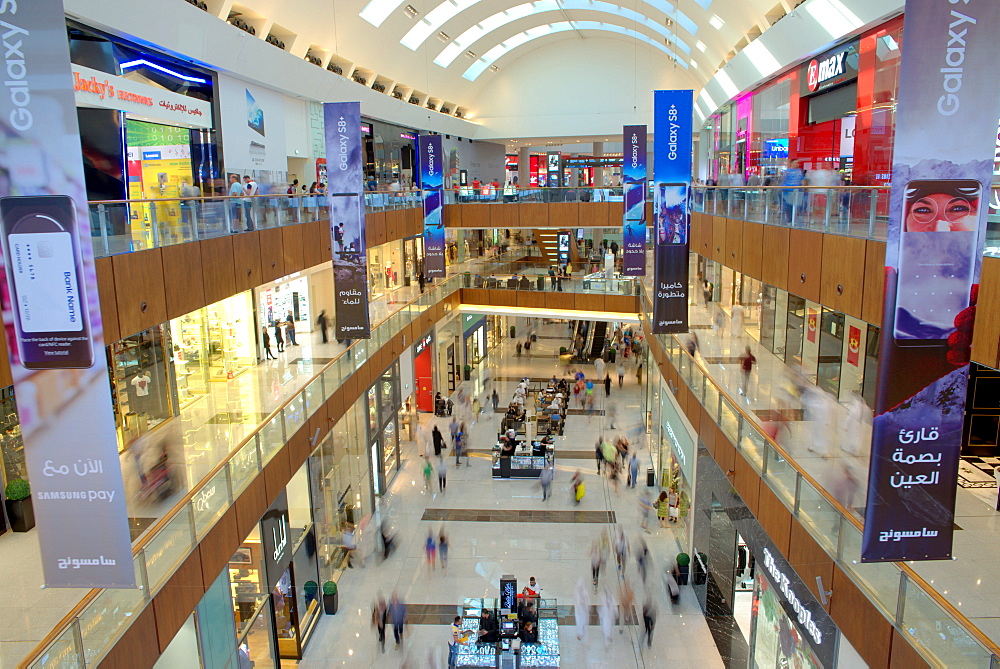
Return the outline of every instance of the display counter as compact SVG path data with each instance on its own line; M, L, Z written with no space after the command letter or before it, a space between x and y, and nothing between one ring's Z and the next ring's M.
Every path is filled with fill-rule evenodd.
M492 455L492 478L538 478L542 470L547 464L554 466L554 449L551 445L547 447L544 456L540 455L541 452L537 446L539 442L535 441L530 449L524 446L525 442L519 441L514 455L508 456L501 456L501 443L494 444Z
M483 606L495 610L490 604L497 601L488 599L466 599L463 608L463 618L460 629L469 633L471 642L459 645L456 663L457 667L480 667L485 668L512 667L529 667L556 668L560 666L560 655L558 633L558 622L555 616L556 605L554 600L541 600L538 610L538 620L537 625L538 643L520 643L520 648L515 650L517 644L511 639L503 639L495 643L479 643L474 640L478 638L481 614ZM546 610L552 614L545 615Z

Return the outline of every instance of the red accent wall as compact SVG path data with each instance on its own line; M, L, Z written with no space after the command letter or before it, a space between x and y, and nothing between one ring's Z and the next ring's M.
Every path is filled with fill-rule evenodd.
M416 406L418 411L434 412L434 394L432 370L432 360L431 351L433 347L429 345L418 355L414 359L414 376L416 387Z

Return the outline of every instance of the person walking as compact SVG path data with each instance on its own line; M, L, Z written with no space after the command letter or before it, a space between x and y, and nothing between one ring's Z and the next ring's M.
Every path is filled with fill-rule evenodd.
M619 387L620 389L623 385L623 382L625 374L625 368L623 363L619 362L617 366L617 371Z
M498 393L495 388L492 393L491 398L494 413L498 408L499 401L499 397Z
M595 450L595 456L597 463L597 473L599 476L602 472L602 468L604 460L603 447L602 449L603 442L603 438L599 437L596 443Z
M606 364L603 358L598 358L595 362L595 378L602 379L605 375L605 370Z
M241 198L245 193L245 189L237 174L229 174L229 180L230 184L228 194L230 197L230 233L238 233L237 229L242 209L240 202L237 198Z
M640 514L640 526L647 535L651 533L648 528L650 512L652 510L654 503L647 489L643 489L640 493L640 496L638 502Z
M547 501L551 484L554 477L553 469L551 465L546 465L542 470L540 474L539 479L543 494L543 501Z
M284 342L281 325L279 321L274 321L273 326L274 336L277 352L284 352Z
M611 393L611 389L612 383L611 379L610 374L606 374L604 378L604 384L606 392L606 397L610 397Z
M450 435L454 449L458 437L459 429L459 424L457 418L457 416L453 416L451 421L449 424Z
M397 651L403 642L404 630L404 626L407 621L407 609L405 604L399 599L398 594L394 591L389 608L389 616L392 622L395 642Z
M465 423L463 422L459 427L458 431L455 435L454 446L456 462L456 467L461 466L460 458L463 450L465 434Z
M432 438L434 451L434 455L439 458L440 458L445 446L444 439L437 425L435 425L432 431Z
M438 542L438 552L442 570L446 570L447 566L449 543L443 527L442 527L439 533Z
M519 358L521 357L522 349L522 345L520 341L518 341L515 348L516 352L516 356Z
M583 578L579 578L574 595L574 619L576 631L576 636L579 641L584 641L589 624L590 616L590 594L584 582Z
M425 290L425 278L423 272L418 272L418 277L417 275L420 292L422 295Z
M437 546L433 532L429 530L425 543L425 552L428 569L428 572L433 571L436 566L436 558Z
M656 608L651 595L647 594L642 610L642 614L644 627L644 636L646 640L647 649L651 647L653 631L655 626L656 618Z
M593 586L596 592L598 586L599 576L604 564L604 555L599 542L595 540L592 545L591 552L591 556L592 578Z
M609 591L605 588L601 594L598 609L598 614L600 626L603 634L606 648L610 646L615 618L615 613L617 608Z
M321 332L321 340L323 344L328 343L328 319L326 315L325 310L321 310L316 322Z
M423 472L425 484L425 490L431 491L432 480L433 470L433 466L429 458L430 457L425 457L425 462L423 468Z
M293 313L289 311L286 318L285 325L285 329L286 339L289 345L296 346L298 345L296 340L295 331L295 321Z
M438 472L439 490L442 494L446 489L446 482L447 468L446 463L443 457L439 459L438 466Z
M253 211L254 198L258 193L259 189L258 185L248 174L243 177L244 183L244 189L246 197L242 200L245 214L245 228L247 232L255 230Z
M756 363L756 359L752 353L749 345L745 347L744 353L739 359L741 368L742 380L739 389L739 394L744 395L748 395L748 388L750 376L753 368Z
M265 352L266 356L265 360L272 359L276 359L271 350L271 338L269 333L266 327L263 330L263 345Z
M666 528L666 519L669 511L668 500L668 495L666 491L661 491L661 492L656 502L657 517L661 528Z
M667 495L667 507L668 513L667 520L668 524L676 522L679 517L679 497L678 493L674 488L670 488Z
M372 625L376 628L379 647L381 652L384 653L385 647L385 636L388 613L388 606L383 596L380 593L373 608L372 617Z
M634 450L631 454L629 461L629 472L630 476L629 481L630 488L634 489L636 487L639 465L637 454Z
M462 638L462 633L460 625L462 620L461 616L455 616L452 624L450 628L448 663L448 669L455 669L457 661L458 649L459 644L463 643Z
M642 382L643 368L643 363L638 361L636 368L636 372L637 384L641 386Z

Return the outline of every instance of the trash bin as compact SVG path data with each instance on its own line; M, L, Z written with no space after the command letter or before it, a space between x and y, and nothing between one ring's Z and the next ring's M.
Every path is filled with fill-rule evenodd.
M646 477L646 485L649 487L655 487L655 474L653 468L647 468Z

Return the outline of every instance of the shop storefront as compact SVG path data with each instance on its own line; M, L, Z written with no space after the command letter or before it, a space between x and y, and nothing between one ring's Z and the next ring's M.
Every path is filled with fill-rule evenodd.
M445 396L450 396L457 388L461 381L462 354L461 325L463 321L463 316L454 311L451 316L436 325L434 329L434 335L436 352L436 392L440 391Z
M394 181L398 181L403 187L414 184L415 164L416 160L415 141L418 133L411 129L363 117L361 126L365 155L365 164L364 168L366 182L374 181L377 188L372 190L387 190Z
M434 412L434 398L435 390L432 360L434 347L433 332L418 341L412 348L413 354L414 379L416 391L416 410L426 412Z
M486 344L487 321L486 316L475 314L462 314L465 365L476 366L481 362L487 351Z
M305 337L312 330L313 318L310 299L309 280L307 276L296 273L271 284L254 289L257 303L257 324L259 329L270 328L273 336L273 328L276 322L281 324L284 332L284 324L292 320L295 326L296 338ZM285 345L290 343L286 340Z
M161 324L113 343L107 347L112 388L112 398L119 438L119 447L122 451L136 438L175 415L184 406L178 387L179 380L186 390L187 375L175 377L181 370L172 369L168 362L177 346L169 328Z
M380 496L385 492L401 465L399 423L399 411L401 404L399 393L399 361L395 361L368 390L365 396L368 441L370 454L375 495Z
M372 297L376 297L404 286L415 285L418 281L418 272L422 270L423 258L423 237L412 237L369 248L368 255L370 288Z
M758 667L805 667L824 668L863 666L859 657L828 614L784 558L740 497L733 491L732 483L705 448L699 445L697 456L697 494L695 501L693 549L690 553L689 581L705 614L722 620L729 618L735 623L727 626L731 661L736 665Z
M689 532L691 501L694 496L695 468L697 459L695 455L695 438L678 410L676 399L665 382L661 378L659 396L659 422L657 426L660 462L660 488L677 495L677 505L675 525L675 535L680 538L682 545L686 545Z
M210 383L227 381L238 376L257 363L256 331L254 325L251 291L245 291L170 321L169 326L178 405L182 409L209 392Z
M161 199L218 194L225 188L220 177L219 150L213 106L215 98L214 73L148 48L70 21L67 25L88 195L89 200ZM126 249L153 245L157 236L162 240L178 235L194 223L189 211L173 204L155 205L142 204L127 208L107 207L99 224L115 248ZM114 95L103 93L113 87Z
M702 178L719 185L770 185L778 180L788 158L800 159L802 168L810 172L806 180L815 185L888 185L890 179L895 113L895 101L902 44L903 17L897 17L800 64L784 74L738 97L707 119L701 133Z

